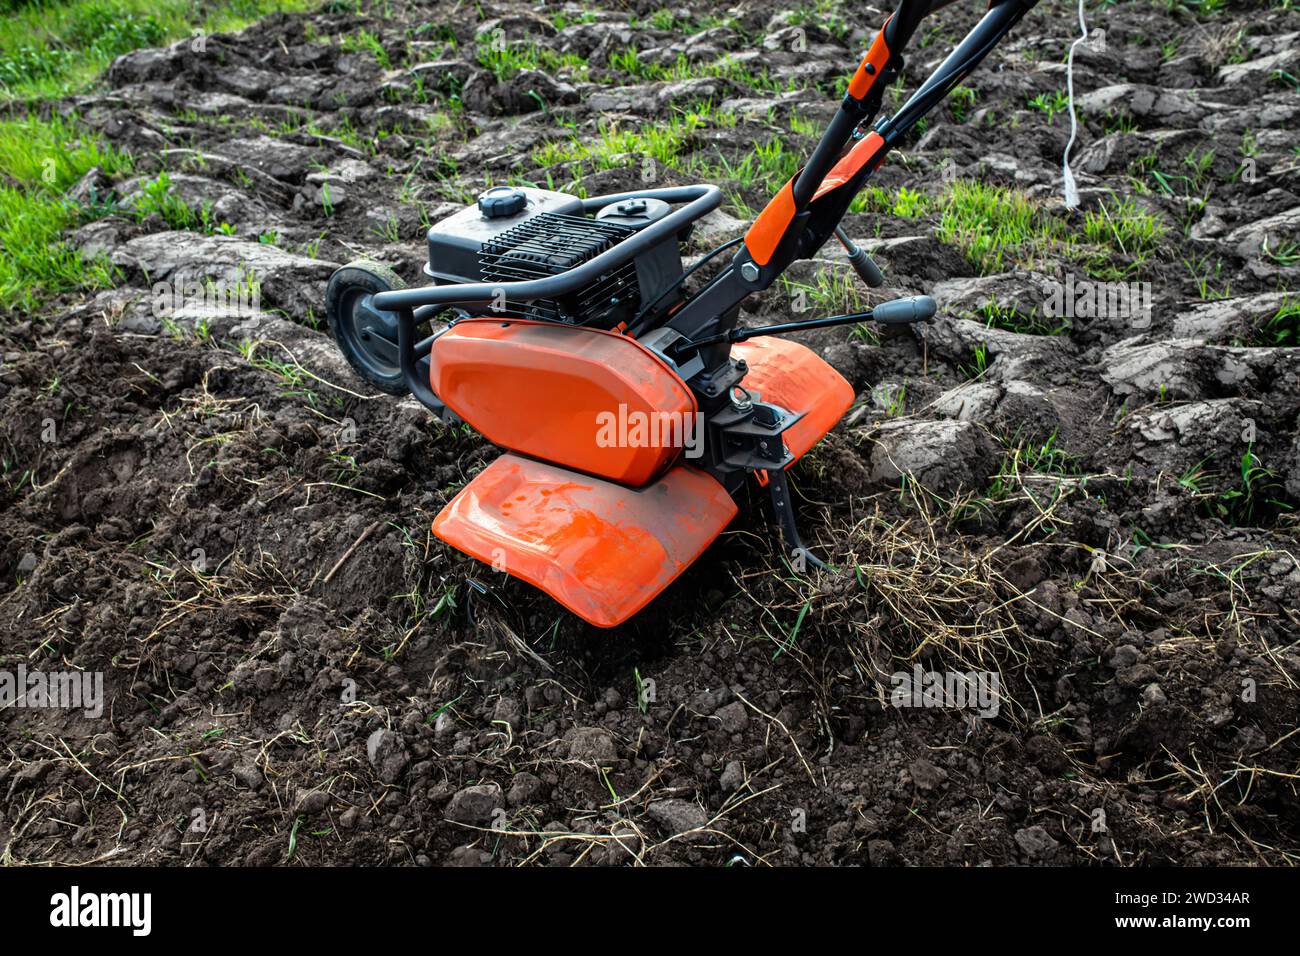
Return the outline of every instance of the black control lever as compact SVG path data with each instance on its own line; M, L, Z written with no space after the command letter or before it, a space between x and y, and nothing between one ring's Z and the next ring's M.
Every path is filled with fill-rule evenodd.
M922 295L892 300L879 304L872 309L870 315L871 320L884 325L900 325L929 320L936 314L937 305L933 297Z
M836 236L846 251L849 262L857 274L867 286L874 288L881 286L884 282L884 275L878 266L868 254L850 238L842 226L836 226L834 231Z
M677 351L684 348L697 348L725 341L733 343L760 336L782 334L873 321L881 324L895 326L928 320L936 314L937 306L932 296L919 295L882 302L868 311L758 327L733 329L691 341L682 341L676 344Z

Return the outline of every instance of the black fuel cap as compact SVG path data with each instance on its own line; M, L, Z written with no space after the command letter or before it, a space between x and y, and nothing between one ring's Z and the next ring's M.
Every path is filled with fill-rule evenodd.
M526 195L519 189L509 186L497 186L487 190L480 195L477 201L478 208L483 217L489 219L503 218L516 215L525 209L527 202Z
M602 208L597 214L596 218L601 221L628 226L634 229L640 229L663 218L670 212L670 205L662 200L651 197L632 197Z

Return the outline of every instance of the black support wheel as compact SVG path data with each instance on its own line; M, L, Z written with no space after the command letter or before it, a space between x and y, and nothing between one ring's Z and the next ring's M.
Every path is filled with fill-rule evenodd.
M329 329L340 350L356 373L364 380L381 391L393 395L405 395L408 391L399 365L397 316L377 309L372 304L373 296L381 292L406 288L405 282L388 267L370 260L358 260L341 267L330 278L326 292L326 313Z

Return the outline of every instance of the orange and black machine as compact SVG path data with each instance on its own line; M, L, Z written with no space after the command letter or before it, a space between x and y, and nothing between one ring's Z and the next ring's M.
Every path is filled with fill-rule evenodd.
M840 107L805 165L780 190L744 235L724 243L684 270L680 251L697 220L722 204L722 192L711 185L651 189L585 199L530 187L494 187L472 204L428 230L427 286L407 288L388 268L362 261L337 270L327 288L327 316L336 342L359 375L383 392L412 395L447 422L467 424L504 451L458 492L432 524L435 535L455 548L539 588L592 625L614 627L644 608L706 549L737 513L736 499L751 476L767 488L784 548L802 566L825 567L801 544L785 472L836 424L855 400L854 388L814 352L781 334L868 321L896 326L932 317L934 300L919 296L885 302L868 311L752 328L737 327L741 301L770 286L793 261L812 257L835 234L863 282L880 285L881 272L839 227L852 199L905 133L970 73L1037 0L994 0L979 22L897 113L875 122L885 89L903 70L903 50L923 17L953 0L901 0L852 76ZM698 291L687 295L684 281L703 265L733 249L732 257Z

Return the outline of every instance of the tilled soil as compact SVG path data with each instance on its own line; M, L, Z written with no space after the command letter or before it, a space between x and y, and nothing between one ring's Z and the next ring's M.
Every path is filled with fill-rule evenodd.
M842 29L802 26L807 51L789 48L796 28L769 2L740 4L731 23L704 27L712 7L683 3L672 30L655 26L646 5L565 8L516 4L390 4L375 10L273 18L242 34L121 57L98 91L57 105L138 158L134 178L82 183L124 210L81 227L73 241L119 265L120 287L0 322L4 510L0 514L2 668L103 672L105 715L14 707L2 712L0 839L4 862L158 864L1286 864L1298 859L1300 565L1294 509L1300 502L1300 351L1260 346L1256 331L1296 283L1297 195L1297 14L1252 2L1200 19L1150 3L1120 3L1090 15L1107 39L1076 54L1081 130L1074 163L1085 211L1130 195L1166 229L1133 279L1151 283L1151 319L1077 316L1055 336L987 326L987 306L1026 317L1042 307L1043 283L1077 268L1053 247L1029 263L989 270L935 235L940 215L851 214L848 231L876 248L890 295L933 293L942 309L930 325L879 341L833 329L803 337L855 384L858 407L794 472L805 536L845 574L797 575L773 551L759 496L707 554L641 615L612 632L590 628L535 591L454 554L427 531L434 514L497 452L472 432L438 426L414 403L371 394L343 365L322 330L323 283L340 263L369 255L418 282L424 229L493 181L582 182L590 195L643 183L643 156L542 167L538 144L597 138L600 123L648 128L701 101L738 119L692 129L683 156L730 169L777 134L805 152L814 140L788 131L790 115L821 122L835 109L832 91L886 13L854 6ZM967 82L978 95L963 115L944 107L874 182L938 197L951 175L1024 189L1070 232L1082 226L1058 201L1068 118L1026 105L1063 89L1073 8L1044 2ZM890 674L915 668L998 673L998 713L893 705ZM261 315L154 315L153 282L256 275ZM796 90L776 93L721 75L630 82L598 65L629 46L647 63L739 61ZM475 32L500 32L591 63L585 74L544 63L500 82L475 59ZM208 235L129 215L131 198L163 168L180 198L229 228ZM766 187L717 175L733 203L696 231L694 253L740 233ZM908 57L913 85L979 15L954 7ZM756 300L750 322L790 317L790 297L775 287ZM655 169L656 185L695 181L689 162ZM830 249L794 278L846 272ZM375 36L387 59L340 37ZM1012 453L1022 443L1058 452L1030 459ZM1156 169L1170 187L1135 191Z

